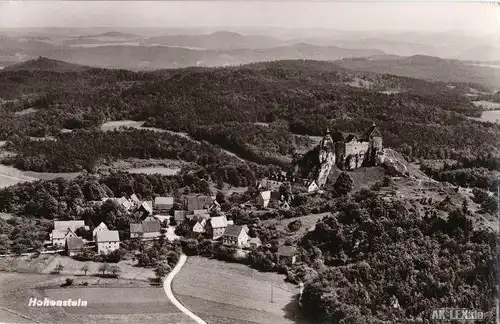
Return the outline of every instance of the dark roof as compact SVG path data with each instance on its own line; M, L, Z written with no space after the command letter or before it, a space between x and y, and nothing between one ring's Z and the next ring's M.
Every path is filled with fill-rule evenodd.
M153 220L146 220L142 222L142 228L144 233L159 232L161 229L161 223L159 220L155 219Z
M287 256L292 256L296 254L296 248L292 246L280 246L277 253L278 255Z
M243 229L243 227L242 226L234 225L228 225L225 230L223 235L226 236L238 237Z
M143 228L141 223L131 223L130 226L130 232L133 233L141 233L143 232Z
M83 239L78 237L69 237L66 241L66 248L69 250L74 250L81 249L84 245Z
M350 134L346 137L345 142L350 142L355 139L356 139L356 135Z
M371 137L369 136L381 136L380 132L379 132L377 127L374 123L365 133L364 135L364 139L367 140Z
M209 196L197 195L199 196L190 196L186 197L187 203L186 203L188 211L198 210L202 209L206 209L210 207L212 203L212 198L213 197Z

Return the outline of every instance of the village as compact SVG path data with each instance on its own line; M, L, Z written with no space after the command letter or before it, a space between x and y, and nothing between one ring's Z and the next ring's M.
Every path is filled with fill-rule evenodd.
M152 200L140 200L136 194L132 194L128 197L106 198L92 202L97 205L109 202L113 202L128 213L140 213L140 222L129 223L129 237L120 237L118 230L111 230L103 222L91 228L82 220L54 220L53 229L45 246L50 250L63 250L67 256L72 257L84 251L92 251L100 255L107 255L119 250L124 240L136 240L150 243L161 238L173 241L181 237L175 233L178 226L188 229L182 232L182 236L196 239L202 237L238 249L243 255L253 248L260 247L262 243L258 236L251 237L249 225L238 225L222 211L220 203L215 195L185 195L177 199L173 196L156 197ZM257 190L252 199L239 205L242 209L276 210L287 211L295 193L313 194L321 193L329 175L334 167L351 170L368 165L380 164L383 156L382 141L380 133L374 124L359 140L355 135L350 135L345 138L339 133L333 134L327 129L324 137L316 147L309 152L315 155L314 165L304 172L299 157L290 170L278 172L258 181L255 186ZM275 254L277 260L283 260L287 264L293 264L296 258L295 249L291 246L281 245ZM91 232L91 238L80 233ZM307 178L300 177L308 173Z

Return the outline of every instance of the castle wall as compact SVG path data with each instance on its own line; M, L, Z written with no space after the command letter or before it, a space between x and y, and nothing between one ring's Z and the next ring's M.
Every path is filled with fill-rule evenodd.
M345 154L342 158L341 164L343 168L351 170L353 169L360 168L365 162L368 156L368 152L370 147L370 142L349 142L345 144Z

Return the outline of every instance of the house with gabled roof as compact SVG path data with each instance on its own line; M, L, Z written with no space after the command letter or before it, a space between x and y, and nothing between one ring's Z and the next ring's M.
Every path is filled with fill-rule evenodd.
M119 232L115 230L112 231L105 230L96 232L96 238L95 240L97 248L97 252L100 254L102 253L107 254L113 251L118 250L120 245Z
M161 232L161 222L154 217L149 216L140 223L130 223L130 238L153 238L161 236L160 230Z
M100 231L107 231L109 230L107 226L104 222L101 222L98 226L94 228L93 233L93 237L95 240L96 233Z
M296 248L292 246L288 246L284 245L279 247L277 252L276 253L278 263L281 262L288 265L291 265L295 263L297 258L297 250Z
M130 201L134 204L135 204L136 207L139 207L141 202L140 200L135 193L130 196Z
M185 200L186 209L190 212L194 212L192 211L197 210L207 209L212 205L214 198L215 197L203 195L192 195L186 197Z
M145 215L152 215L153 213L153 201L143 201L140 205L138 209L140 211L144 212Z
M195 234L202 234L206 232L206 228L207 222L208 224L207 218L200 218L194 225L192 231Z
M62 247L64 247L67 239L73 237L77 237L77 236L74 231L72 231L69 227L66 231L60 230L53 230L50 234L49 236L53 246Z
M234 225L230 225L228 226L227 226L222 237L223 244L226 245L232 246L243 247L247 245L249 238L247 231L243 228L243 226Z
M226 216L220 216L216 217L212 217L209 221L207 225L207 233L212 236L212 239L217 239L221 237L224 233L227 226L228 226L228 222Z
M271 199L271 191L269 190L265 190L267 191L262 191L258 193L256 200L257 205L264 207L264 208L267 207Z

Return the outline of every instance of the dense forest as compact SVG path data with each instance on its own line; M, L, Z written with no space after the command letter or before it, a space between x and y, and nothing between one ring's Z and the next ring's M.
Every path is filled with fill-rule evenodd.
M317 223L314 230L304 237L301 244L305 252L303 258L309 265L298 272L306 282L302 300L306 314L319 323L400 323L409 320L428 319L433 308L444 307L459 307L482 310L487 314L487 322L492 324L496 280L495 275L495 262L498 249L494 233L480 229L473 229L466 219L469 213L466 207L450 211L448 221L437 217L419 218L401 204L386 202L365 190L345 200L336 205L337 216L326 217Z
M64 172L72 172L85 170L92 173L99 164L108 164L119 159L133 158L146 159L155 158L181 160L202 168L213 182L218 183L225 182L235 186L247 186L254 183L256 179L268 174L268 168L254 163L246 163L233 156L224 153L209 143L205 142L197 142L180 136L148 130L127 129L127 130L106 132L82 130L70 133L62 134L53 140L35 141L27 137L17 136L7 143L7 148L19 152L15 156L6 158L4 162L13 164L22 169L39 171Z
M260 163L281 164L293 145L291 133L314 135L322 135L327 127L344 132L360 133L373 122L377 123L383 132L385 145L398 149L405 145L410 148L413 156L427 158L456 158L466 155L497 153L497 136L500 126L492 123L482 123L467 119L464 115L477 116L480 112L465 95L468 90L467 85L449 87L444 83L435 83L408 78L348 71L326 62L304 61L282 61L227 68L201 69L194 68L140 73L121 70L91 69L79 72L17 71L0 72L0 95L3 99L0 111L5 118L0 127L0 139L7 139L20 134L35 136L57 135L61 128L79 129L96 127L106 121L123 119L146 120L146 125L186 132L198 138L206 137L209 141L247 156ZM263 131L255 122L278 124L279 134L274 131ZM355 86L357 79L372 84L368 89ZM403 90L399 93L386 94L379 91L396 88ZM33 108L30 113L23 113L28 108Z

